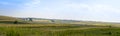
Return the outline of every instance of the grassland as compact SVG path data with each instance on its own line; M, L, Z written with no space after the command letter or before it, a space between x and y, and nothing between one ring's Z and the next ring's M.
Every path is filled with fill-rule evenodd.
M0 24L0 36L120 36L120 28L119 27L115 27L101 26L87 25L81 25L77 26L74 24L75 25L71 24Z
M67 23L69 22L65 23L59 23L61 22L57 23L59 22L55 23L57 22L51 23L46 23L48 22L44 23L40 23L42 22L35 24L34 25L35 22L31 24L30 25L31 22L20 20L22 19L19 19L11 17L4 16L0 16L0 36L120 36L120 24L110 23L105 23L97 22L93 22L85 21L87 22L83 21L77 22L73 22ZM13 24L16 19L18 22L17 24Z

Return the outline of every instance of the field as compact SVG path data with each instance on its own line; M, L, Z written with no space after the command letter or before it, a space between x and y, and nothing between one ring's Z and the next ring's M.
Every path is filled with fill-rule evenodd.
M83 21L78 22L80 21L66 20L54 20L54 22L48 22L44 21L40 22L41 21L37 22L39 21L35 22L37 21L33 22L35 21L30 22L32 21L25 21L14 17L0 16L0 36L120 36L120 24L118 23L112 23L98 22ZM14 23L17 19L18 22L16 24ZM51 19L49 20L48 18L47 21L51 21Z
M79 25L78 27L78 24L0 24L0 36L120 36L120 28L116 27L104 26L90 25Z

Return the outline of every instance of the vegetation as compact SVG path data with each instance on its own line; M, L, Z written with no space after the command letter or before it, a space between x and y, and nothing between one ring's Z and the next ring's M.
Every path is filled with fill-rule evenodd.
M33 21L28 22L30 21L24 21L20 19L18 19L11 17L4 16L0 16L0 36L120 36L120 27L118 26L120 26L117 22L117 24L114 23L110 24L112 23L107 23L93 22L87 22L83 21L79 22L78 21L74 22L70 22L72 21L68 22L67 20L67 24L65 21L65 23L61 23L56 20L56 21L52 20L50 21L54 23L46 23L48 22L44 23L41 23L41 22L37 24L35 24L36 22L33 23ZM27 24L28 23L30 24Z
M83 25L79 26L74 26L71 24L72 25L68 24L0 24L0 36L120 36L120 28L105 26L94 26L90 25L92 26L86 25L88 26Z

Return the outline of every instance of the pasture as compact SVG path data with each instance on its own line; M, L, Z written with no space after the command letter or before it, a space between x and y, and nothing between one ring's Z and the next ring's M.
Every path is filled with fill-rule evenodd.
M106 26L102 26L98 25L100 26L94 25L85 25L71 24L0 24L0 36L120 36L120 28L118 27L112 27Z
M118 23L110 23L98 22L84 21L79 21L65 20L54 20L54 22L48 22L52 20L50 19L46 19L45 21L45 18L43 22L43 20L37 21L39 20L35 21L30 22L32 21L24 21L24 20L13 17L4 16L0 16L0 36L120 36L120 24ZM17 23L16 24L14 23L17 19Z

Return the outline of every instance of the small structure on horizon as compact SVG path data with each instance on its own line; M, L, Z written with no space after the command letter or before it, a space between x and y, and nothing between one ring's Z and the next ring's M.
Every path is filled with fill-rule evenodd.
M27 18L30 20L28 21L33 21L33 19L31 18Z
M27 21L33 21L33 18L25 18L22 20Z
M56 21L52 20L50 21L53 23Z

